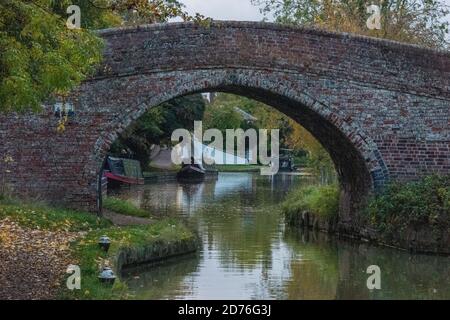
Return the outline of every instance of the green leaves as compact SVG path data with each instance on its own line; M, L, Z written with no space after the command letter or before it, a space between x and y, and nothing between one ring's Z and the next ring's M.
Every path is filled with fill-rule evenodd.
M435 176L427 176L420 181L403 184L397 183L390 185L384 193L370 200L367 208L364 213L371 223L387 233L405 229L410 226L426 224L435 225L439 228L450 227L450 177L446 176Z
M326 1L308 0L251 0L254 4L262 7L261 11L267 14L272 13L278 23L297 25L309 25L326 29L332 31L349 32L421 45L433 48L448 48L447 36L449 23L445 20L449 13L448 7L443 0L408 0L404 1L394 0L378 1L360 0ZM366 26L366 22L369 16L365 9L372 4L379 5L381 9L382 30L369 30Z
M63 93L67 92L77 85L94 71L96 65L101 61L102 41L89 31L70 30L65 27L65 20L57 15L51 13L49 6L50 1L40 1L40 7L31 2L16 0L5 0L0 6L0 98L0 111L36 111L40 109L41 103L53 94Z
M282 206L282 208L288 220L291 220L296 215L301 214L304 210L322 217L334 218L339 213L339 203L340 189L335 185L326 185L324 186L302 186L290 192L287 197Z
M102 40L89 30L144 23L162 22L179 15L185 20L200 22L206 19L200 15L191 17L182 10L182 4L174 0L71 0L1 0L0 5L0 112L18 111L23 112L40 110L41 104L55 95L65 95L94 72L102 57ZM73 4L79 6L81 11L81 30L70 30L66 28L67 7ZM136 12L139 18L131 17L129 12Z

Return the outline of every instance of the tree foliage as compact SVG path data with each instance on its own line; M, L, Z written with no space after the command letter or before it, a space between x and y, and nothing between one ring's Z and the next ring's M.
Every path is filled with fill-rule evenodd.
M139 160L144 167L146 167L151 153L151 147L153 144L170 143L172 132L177 129L182 128L193 131L194 121L202 119L205 108L205 102L200 94L196 94L188 96L177 98L149 110L133 124L125 130L111 147L111 154L118 156L127 155Z
M4 0L0 3L0 111L23 111L31 109L35 110L39 109L41 102L52 94L65 92L81 81L93 71L95 65L101 60L101 41L90 32L84 31L67 29L62 18L50 11L51 0L28 1Z
M383 193L372 198L369 202L367 208L363 213L365 218L375 227L380 231L388 235L392 235L402 231L409 227L418 227L427 225L436 227L438 229L445 229L450 227L450 176L442 176L434 175L425 177L418 181L407 183L394 183L388 186Z
M294 151L307 151L308 155L307 164L318 174L326 173L331 175L334 170L334 165L328 153L318 141L313 137L314 136L298 123L277 110L261 102L237 95L222 93L218 93L212 104L207 106L204 119L204 128L217 128L225 133L225 129L234 129L241 128L245 130L249 128L262 129L280 129L280 148L294 149ZM249 124L234 110L235 106L249 113L257 119L256 123Z
M261 6L263 12L273 14L277 22L286 24L315 26L333 31L348 32L383 38L420 45L433 48L440 48L447 47L447 38L449 23L445 19L449 13L448 7L443 0L331 0L251 0L256 5ZM372 4L379 5L381 12L381 30L368 30L366 23L371 14L367 12L367 7Z
M183 11L183 5L177 0L15 0L1 0L0 8L0 111L20 111L39 110L42 103L54 95L63 97L88 76L94 72L102 56L102 42L91 30L118 26L162 22L177 16L184 20L189 20L207 24L209 20L198 14L192 17ZM68 6L74 4L81 8L81 30L73 30L66 28L66 22L69 15L66 11Z

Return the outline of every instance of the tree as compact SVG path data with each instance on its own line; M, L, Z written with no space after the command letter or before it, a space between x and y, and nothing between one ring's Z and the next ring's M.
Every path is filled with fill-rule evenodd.
M20 111L39 110L42 103L53 96L63 96L94 72L102 57L102 41L91 30L117 26L144 23L164 22L170 18L178 16L185 20L195 21L199 23L208 23L209 20L198 14L192 17L182 10L183 6L179 1L173 0L1 0L0 8L0 111ZM81 30L71 30L66 27L66 22L69 15L65 12L70 4L78 5L81 10Z
M149 110L141 117L121 134L111 147L110 153L117 156L123 156L125 151L127 156L131 156L140 161L144 168L147 167L151 151L151 146L154 144L169 143L171 138L172 132L177 129L182 128L189 130L193 130L195 120L202 120L205 109L205 102L201 94L193 95L182 97L171 100Z
M52 94L66 92L81 81L93 71L95 65L101 60L101 42L92 32L67 29L60 16L51 13L51 0L30 1L10 0L3 0L0 5L0 111L13 111L38 110L42 101Z
M163 110L164 120L161 126L164 133L158 138L169 144L171 138L172 132L177 129L182 128L191 131L194 129L194 121L199 121L203 119L206 106L205 100L201 94L194 94L174 99L162 104L159 108Z
M249 127L234 109L234 107L238 107L256 117L257 121L251 126L257 129L280 129L280 144L281 148L288 148L297 151L306 150L308 154L307 164L318 174L331 173L334 171L334 165L328 153L323 147L308 131L295 121L277 110L261 102L237 95L222 93L218 93L212 104L207 106L204 119L204 128L217 128L224 132L227 129L234 129L241 128L245 130Z
M444 48L448 46L447 37L449 24L445 19L449 13L448 7L443 0L318 0L251 0L255 5L262 6L262 11L266 13L273 13L277 22L285 24L314 26L332 31L349 32L383 38L435 48ZM381 30L368 30L366 23L370 15L367 11L367 7L372 4L379 5L381 12Z

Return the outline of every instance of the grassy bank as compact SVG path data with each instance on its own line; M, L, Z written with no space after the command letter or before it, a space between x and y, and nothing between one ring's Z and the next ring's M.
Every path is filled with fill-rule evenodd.
M73 245L74 257L81 269L82 281L82 290L68 291L63 285L59 297L63 299L128 299L132 297L126 285L117 279L113 286L103 284L99 282L98 275L102 266L108 265L118 274L125 263L137 264L185 253L177 249L188 249L192 251L196 245L196 239L193 233L176 220L164 220L148 226L114 227L93 231ZM112 241L110 249L107 254L100 249L97 242L101 235L107 235Z
M111 227L112 223L107 220L99 218L92 214L88 213L84 213L67 209L50 207L41 203L23 203L13 200L0 200L0 219L9 218L15 221L21 225L33 229L43 229L53 231L63 230L71 232L88 231L96 229L101 229Z
M290 192L282 205L282 210L285 215L286 221L291 224L295 224L299 217L303 212L307 212L321 218L330 219L337 216L339 208L339 188L335 185L328 185L324 186L302 186Z
M150 212L146 211L137 207L132 203L128 201L120 199L113 197L107 197L103 199L103 208L120 214L137 217L148 218L150 217Z
M60 276L61 280L61 286L56 298L63 299L126 299L131 297L126 286L118 278L114 286L103 285L97 278L102 266L109 265L117 274L126 264L137 264L153 260L163 259L172 256L194 251L197 245L197 238L195 234L181 223L174 219L161 220L150 225L119 227L113 226L111 222L107 220L88 213L84 213L58 208L54 208L41 204L26 204L2 200L0 204L0 220L7 219L14 221L31 230L47 230L55 233L62 232L73 232L76 240L67 244L70 263L81 267L81 290L70 291L66 287L66 276L63 271ZM112 241L109 253L102 252L97 243L101 235L107 235ZM26 239L19 239L19 241L33 241L32 235Z

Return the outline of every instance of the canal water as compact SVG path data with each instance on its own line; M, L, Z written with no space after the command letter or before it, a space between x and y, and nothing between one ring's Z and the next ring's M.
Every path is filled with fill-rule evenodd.
M122 189L116 195L161 216L180 216L199 233L202 243L200 251L196 254L174 259L166 262L128 270L121 276L137 299L450 299L450 257L413 254L389 248L339 240L321 233L305 232L286 226L280 210L280 205L290 188L303 184L315 183L309 178L287 174L274 177L261 176L256 173L220 173L217 179L208 179L200 184L180 184L175 181L162 181L142 186ZM368 290L367 285L367 267L377 265L381 270L381 290Z

